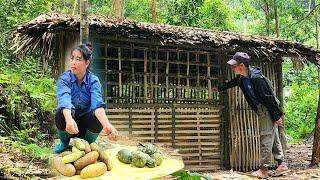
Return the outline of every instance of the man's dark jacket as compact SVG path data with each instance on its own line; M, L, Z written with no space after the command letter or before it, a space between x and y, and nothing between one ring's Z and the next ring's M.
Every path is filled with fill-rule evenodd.
M261 72L259 68L249 66L249 76L251 80L253 90L254 90L256 96L261 104L267 108L272 119L272 120L277 121L283 114L279 107L279 102L277 98L275 96L271 87L271 83ZM243 80L244 76L238 76L228 82L224 83L223 85L218 87L218 91L220 92L233 87L238 86L240 87L248 103L252 108L255 111L257 111L257 107L256 105L250 97L244 86Z

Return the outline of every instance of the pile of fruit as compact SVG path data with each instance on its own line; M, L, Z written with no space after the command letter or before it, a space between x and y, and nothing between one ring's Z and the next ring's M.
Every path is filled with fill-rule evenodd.
M132 164L133 166L141 168L146 166L150 168L153 168L157 166L160 166L163 160L163 156L161 151L156 148L153 144L147 144L137 150L133 151L131 151L127 149L122 149L117 153L117 157L120 162L127 164Z
M82 139L76 139L71 151L65 151L57 156L56 156L51 159L51 163L54 169L60 173L65 176L69 176L80 175L80 178L88 178L97 177L102 175L108 170L109 172L112 168L112 164L110 159L103 149L98 146L98 144L94 143L89 144L86 140Z

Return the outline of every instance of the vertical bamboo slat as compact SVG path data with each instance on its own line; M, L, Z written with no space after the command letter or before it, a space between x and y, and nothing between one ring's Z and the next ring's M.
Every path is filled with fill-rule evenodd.
M189 91L190 81L189 77L190 67L190 55L188 51L187 56L187 82L186 83L188 91Z
M166 92L165 97L168 98L169 98L169 51L167 51L167 55L166 68L166 87L165 94Z
M157 85L159 84L158 77L159 79L158 72L159 74L158 69L158 65L159 53L159 49L157 45L156 50L156 55L155 70L155 84ZM159 90L158 86L155 91L155 99L156 101L154 102L158 102Z
M199 53L197 50L196 57L196 63L197 61L196 69L196 86L199 87L200 85L200 78L199 67L198 62L199 64ZM197 90L196 93L196 98L199 98L199 90Z
M118 67L119 72L118 75L119 73L119 78L118 82L119 80L118 84L119 82L118 87L118 94L120 98L122 95L122 76L121 69L122 71L121 64L121 49L119 46L118 51L118 65L119 69Z
M180 66L178 63L177 68L177 85L178 87L176 89L176 98L179 99L180 99L180 92L182 88L181 89L180 76ZM176 54L177 52L177 60L180 61L179 54L179 50L177 50ZM176 102L179 103L181 102Z
M196 112L197 116L197 125L196 123L197 131L198 142L199 146L198 144L199 159L200 164L199 164L201 167L202 163L201 165L202 157L202 152L201 139L201 135L200 120L200 116L199 112Z
M144 96L144 101L147 102L148 100L148 93L147 95L148 91L147 93L148 88L146 87L148 87L147 72L147 67L148 69L147 64L148 61L147 56L147 51L148 50L144 49L144 73L143 75L144 79L143 77L144 81L144 86L143 84L144 90L143 88Z
M152 102L154 102L153 97L154 99L154 89L153 74L153 66L152 68L153 64L152 53L150 50L149 54L149 58L150 56L149 61L149 80L150 84L149 82L150 92L150 102L154 103Z
M172 103L171 112L172 110L172 147L175 147L175 139L176 135L175 137L176 129L176 116L175 105L176 104Z
M133 61L131 61L131 72L132 82L136 82L135 73L135 62ZM134 102L135 104L136 102L136 87L134 85L130 85L132 88L132 98ZM133 44L130 44L130 58L133 58L134 57L134 53Z
M155 113L154 111L155 117L155 142L157 143L158 142L158 138L159 134L158 135L159 129L159 123L158 114L159 116L158 112L158 108L156 106L155 109Z
M210 61L210 55L208 52L207 57L207 75L208 91L208 98L211 102L212 98L212 92L211 81L210 77L211 79L211 73L210 68L211 70Z

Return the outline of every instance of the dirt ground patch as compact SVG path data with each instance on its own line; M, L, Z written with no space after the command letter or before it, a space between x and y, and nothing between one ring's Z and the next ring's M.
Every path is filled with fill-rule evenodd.
M310 165L312 154L312 144L311 142L307 142L305 143L293 145L289 145L289 146L286 152L286 157L288 162L288 166L291 171L282 176L276 177L270 177L267 179L288 180L297 180L304 179L302 180L311 179L320 179L320 168L318 167L309 167ZM212 173L204 173L207 175L213 178L214 179L256 179L258 178L253 178L247 175L251 173L245 173L233 171L227 170L229 171L220 171Z
M47 162L43 160L37 160L31 159L20 152L14 149L3 144L1 144L0 151L0 179L57 179L55 173L51 171ZM295 145L290 145L288 150L286 151L286 155L288 162L288 166L292 170L285 175L278 177L271 177L267 179L277 179L281 180L294 179L294 180L301 179L320 179L320 168L316 167L309 167L311 159L312 151L312 143L305 143L301 144ZM248 176L244 173L227 170L223 170L215 172L208 172L202 173L213 179L256 179ZM115 143L130 145L137 145L139 141L134 141L123 138ZM112 147L112 143L107 143L100 139L107 139L103 136L98 139L98 143L108 148ZM170 176L162 178L165 179L174 179ZM168 151L175 152L174 149L167 148Z

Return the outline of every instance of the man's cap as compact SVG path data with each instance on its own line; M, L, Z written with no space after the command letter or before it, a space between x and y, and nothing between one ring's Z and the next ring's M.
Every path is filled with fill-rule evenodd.
M250 60L250 56L246 53L242 52L237 52L233 55L232 59L227 62L228 64L232 65L241 64L239 63L244 63L245 65L249 65Z

